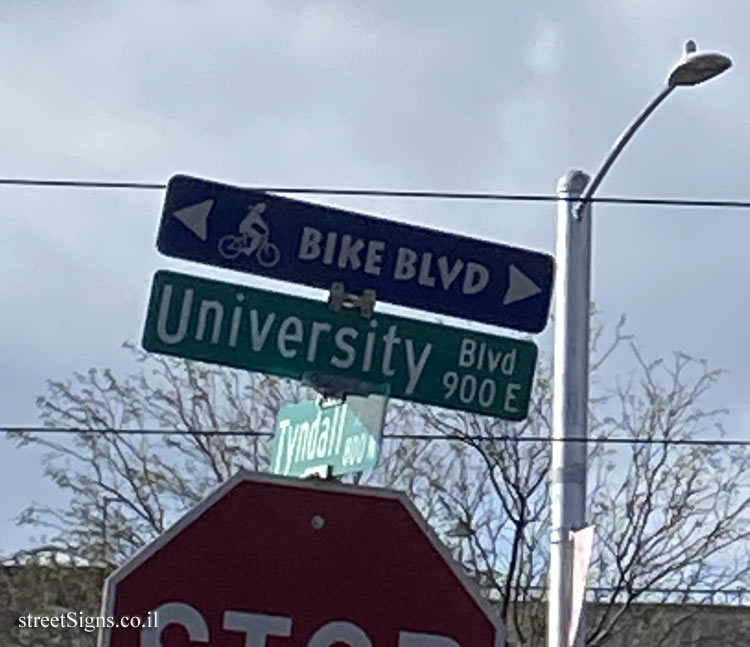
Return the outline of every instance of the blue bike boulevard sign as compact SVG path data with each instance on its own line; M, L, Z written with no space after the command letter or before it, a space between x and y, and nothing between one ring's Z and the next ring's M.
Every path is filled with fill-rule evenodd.
M329 290L334 283L343 283L347 293L362 294L367 288L375 291L378 300L528 332L540 332L546 326L551 302L554 260L550 255L271 195L266 193L179 175L169 181L156 247L165 255Z

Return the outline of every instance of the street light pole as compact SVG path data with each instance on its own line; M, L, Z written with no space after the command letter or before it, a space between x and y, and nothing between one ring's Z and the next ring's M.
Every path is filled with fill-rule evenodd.
M556 305L554 347L552 455L550 481L551 519L548 627L549 647L567 647L572 607L572 586L573 543L570 532L584 527L586 511L586 482L588 391L589 383L589 324L591 245L591 203L586 203L583 209L578 210L579 200L590 178L583 171L571 171L560 179L558 186ZM572 442L560 442L572 438L580 439Z
M685 56L670 73L666 86L644 109L618 139L593 179L581 170L571 171L560 179L557 189L558 199L556 260L557 264L553 383L553 437L550 482L551 524L548 605L548 647L583 647L586 616L582 608L575 638L569 641L573 603L573 569L574 545L571 533L586 526L587 420L588 415L591 263L591 199L614 162L639 128L676 87L697 85L723 72L731 66L731 60L720 53L697 53L693 40L685 44Z

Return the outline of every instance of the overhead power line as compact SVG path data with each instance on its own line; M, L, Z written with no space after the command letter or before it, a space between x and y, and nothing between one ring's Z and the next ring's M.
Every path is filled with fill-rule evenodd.
M0 178L0 185L13 186L64 188L107 189L144 190L162 190L166 188L166 184L160 183L137 182L131 181L104 181L82 180L46 179L22 178Z
M680 438L669 439L612 437L604 438L591 437L585 438L554 438L550 436L524 436L477 434L447 434L443 435L431 434L383 433L383 439L407 439L427 441L463 441L486 442L581 442L613 444L640 444L690 446L750 446L750 440L728 439L702 439ZM271 437L274 433L265 431L220 429L214 430L141 429L96 429L39 427L27 426L0 426L0 431L12 433L69 434L96 434L100 435L111 434L153 436L165 435L228 436Z
M408 198L485 201L534 202L555 202L560 199L556 194L525 194L482 192L462 192L419 190L404 190L352 188L299 187L271 186L247 186L248 189L273 193L390 198ZM163 183L128 181L108 181L20 178L0 178L0 185L10 186L122 190L164 190L167 185ZM630 197L604 197L591 197L590 202L608 204L713 208L731 208L750 209L750 200L701 199ZM570 200L579 200L571 196Z

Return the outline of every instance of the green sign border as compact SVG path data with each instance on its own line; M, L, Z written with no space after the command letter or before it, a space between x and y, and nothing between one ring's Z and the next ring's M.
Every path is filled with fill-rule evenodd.
M162 270L154 276L142 341L147 351L298 379L314 371L389 386L390 397L512 420L523 420L527 417L538 351L533 341L503 337L377 312L368 320L353 310L333 312L325 302Z

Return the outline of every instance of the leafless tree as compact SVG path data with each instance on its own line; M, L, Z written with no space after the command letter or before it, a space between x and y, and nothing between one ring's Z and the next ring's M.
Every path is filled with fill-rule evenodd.
M748 586L750 567L745 543L750 535L750 486L746 477L750 463L747 448L689 444L690 439L722 437L722 410L703 408L703 401L722 374L701 361L676 352L669 363L663 360L647 362L629 336L623 333L624 318L607 339L601 326L594 329L589 453L589 521L596 527L597 539L589 580L593 596L585 643L595 646L611 643L626 626L633 626L636 602L701 602L710 593ZM549 544L549 491L547 478L551 455L551 405L550 366L541 366L530 417L522 424L453 412L421 408L421 431L457 438L475 451L467 452L456 448L427 457L413 468L427 478L439 476L431 485L442 507L432 519L454 552L497 604L514 643L533 646L546 644L545 608L543 604ZM611 386L599 374L607 359L620 350L628 350L634 366L627 378L616 378ZM695 614L686 607L684 614L672 613L669 622L655 623L648 644L668 639ZM601 442L616 438L634 441L620 444Z

